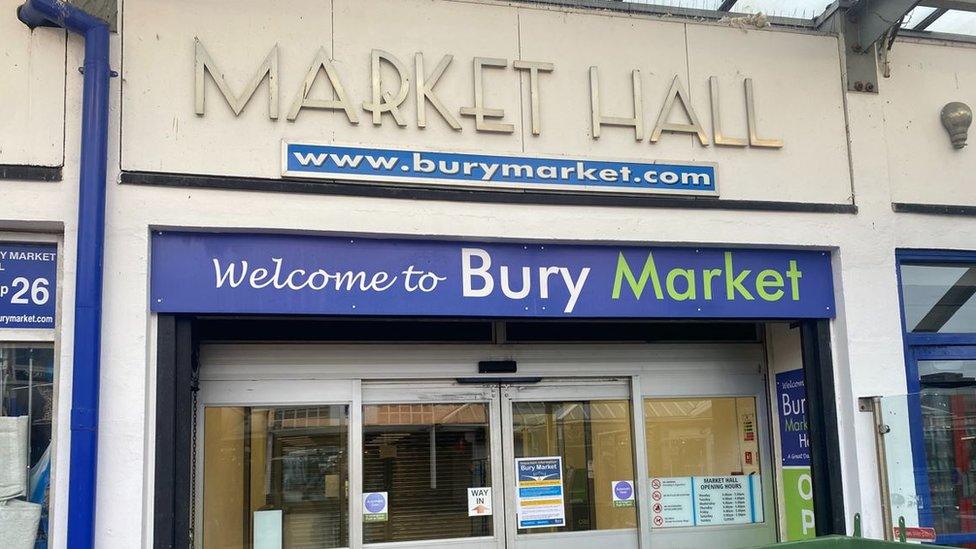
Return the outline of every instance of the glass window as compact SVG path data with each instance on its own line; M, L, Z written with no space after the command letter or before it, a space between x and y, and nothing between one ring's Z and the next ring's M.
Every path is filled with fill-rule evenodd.
M649 475L653 477L742 475L759 472L758 443L755 431L756 412L755 399L751 397L717 397L719 398L644 399Z
M209 407L205 409L204 443L203 529L204 547L218 549L250 548L266 540L279 541L290 549L348 547L348 405L329 405L306 407Z
M652 502L652 527L661 528L755 523L764 521L756 405L755 397L705 397L701 398L644 398L645 429Z
M364 515L364 543L370 543L489 536L493 534L492 516L468 516L468 488L491 488L491 472L488 404L482 403L415 403L365 405L363 416L363 478L364 514L368 509L377 513ZM372 501L380 502L386 501L385 513L381 502L372 508ZM369 494L382 494L371 499Z
M28 544L32 538L38 547L46 547L48 538L48 511L53 416L54 344L0 344L0 460L22 460L24 473L15 473L15 478L6 478L6 474L0 471L0 501L12 499L20 502L15 505L24 509L24 513L30 516L30 532L23 532Z
M939 361L919 360L918 365L921 382L920 401L933 526L940 535L976 532L976 360Z
M615 481L627 481L633 486L634 473L630 402L626 400L597 400L591 401L533 402L513 402L513 429L515 457L562 457L565 527L520 529L519 534L561 531L603 530L636 527L636 512L634 507L615 504L614 489Z
M972 35L976 34L976 13L960 10L948 10L925 30L933 32L939 32Z
M904 313L907 331L921 333L976 333L976 299L972 299L976 291L976 264L902 264L900 268L902 285Z

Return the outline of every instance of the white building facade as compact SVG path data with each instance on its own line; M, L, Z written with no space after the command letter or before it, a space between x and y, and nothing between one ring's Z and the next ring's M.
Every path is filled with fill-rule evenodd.
M948 545L976 541L968 479L976 366L976 196L973 151L954 147L939 114L949 102L974 102L976 53L968 40L911 32L894 39L869 83L855 91L847 38L823 19L743 19L590 3L469 0L303 0L290 3L126 0L111 35L108 151L93 537L95 547L359 547L380 543L409 547L593 547L745 547L860 529L866 537L889 538L899 519ZM4 416L29 416L27 479L9 497L43 506L35 546L69 547L73 378L77 257L84 40L57 28L27 28L14 14L21 1L0 0L0 103L11 109L0 130L0 357Z

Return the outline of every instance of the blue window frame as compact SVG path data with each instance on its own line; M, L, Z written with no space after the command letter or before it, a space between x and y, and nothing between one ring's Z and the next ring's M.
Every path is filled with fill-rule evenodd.
M959 446L959 440L933 440L937 432L926 440L926 433L934 433L933 426L942 421L945 427L958 427L953 409L962 401L953 397L960 391L956 387L963 387L965 406L976 406L976 379L966 377L957 370L976 373L976 325L970 332L967 322L949 322L950 318L965 307L967 316L976 304L972 284L968 281L976 271L976 252L925 250L900 250L896 252L898 284L906 366L911 444L920 526L936 527L938 544L976 544L976 509L958 509L957 517L964 511L971 513L958 520L958 532L939 531L937 526L945 524L945 515L933 507L945 502L945 479L956 482L962 476L954 461L951 467L943 467L940 454L936 454L931 470L927 451L945 447L945 442ZM906 300L904 267L915 267L916 273L926 266L946 267L948 271L966 273L956 283L948 288L939 303L929 303L932 313L942 304L950 303L948 312L943 308L941 317L923 328L917 311L912 311L914 326L909 326L906 312L910 307ZM976 440L967 440L966 447L973 446L972 459L976 463ZM941 331L947 327L955 327L964 326L968 332ZM940 404L947 414L938 415ZM931 380L923 385L922 375ZM945 386L945 391L931 388ZM976 417L969 408L968 416ZM955 289L955 300L950 294ZM933 495L933 485L938 492ZM968 472L976 476L976 470Z

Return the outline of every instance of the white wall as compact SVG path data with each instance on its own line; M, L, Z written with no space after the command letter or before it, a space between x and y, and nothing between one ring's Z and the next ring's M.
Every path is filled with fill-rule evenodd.
M556 10L522 4L417 0L301 0L287 10L270 9L260 0L211 0L207 2L128 0L124 16L126 21L122 147L123 169L181 173L199 173L278 178L281 170L278 144L282 139L456 150L552 154L601 158L720 162L719 185L723 198L801 202L852 203L837 41L834 36L726 28L616 14ZM370 49L389 50L408 66L407 77L414 78L414 53L423 52L428 74L445 53L455 57L435 89L463 127L453 131L431 107L427 107L428 127L418 129L413 88L401 109L408 126L397 127L388 113L377 127L360 104L370 96ZM690 134L665 134L657 144L647 142L675 74L689 92L691 104L709 135L712 128L708 77L719 77L723 130L727 136L746 137L745 77L754 79L759 137L784 139L784 149L701 147ZM235 92L240 94L274 45L279 48L280 116L275 122L268 118L268 87L265 81L237 118L207 75L205 116L194 115L194 39L199 37ZM486 106L505 109L505 121L516 126L514 133L475 132L472 118L458 115L459 107L473 105L473 57L553 62L556 70L540 77L541 135L531 134L528 74L512 69L485 69ZM327 48L360 119L351 125L343 112L303 109L293 123L285 117L319 46ZM632 70L641 70L644 129L639 143L633 128L604 126L599 139L592 138L589 69L599 66L604 116L633 116ZM329 84L321 74L313 87L312 97L331 97ZM397 90L398 78L392 70L384 72L384 89ZM680 105L669 120L685 121Z
M891 59L891 80L881 82L886 124L885 133L891 178L891 198L893 202L963 205L976 206L976 191L972 179L976 158L969 149L955 150L950 146L949 138L941 123L940 112L945 103L960 101L976 108L976 44L919 43L902 39L895 47ZM907 150L912 150L914 154L903 154Z
M44 166L61 166L64 155L64 94L65 32L58 29L42 29L32 32L15 17L15 10L23 2L16 0L0 0L0 53L0 73L2 80L0 87L0 164Z
M331 126L309 115L301 126L267 122L260 93L237 121L211 88L207 118L195 118L186 90L192 71L192 35L206 32L215 54L226 56L228 70L252 70L270 44L262 42L262 29L274 29L282 44L303 44L297 55L283 55L282 74L293 80L311 58L305 40L316 42L327 21L318 17L329 3L308 1L301 16L270 9L257 19L237 10L206 9L205 17L178 16L188 2L153 3L154 26L126 36L126 102L144 102L142 110L125 108L126 120L120 121L120 81L113 79L106 250L96 545L108 548L151 547L155 354L154 321L147 308L149 227L202 227L548 240L575 242L696 243L830 248L833 252L839 313L831 328L840 415L846 514L863 513L866 535L881 536L871 417L856 411L857 396L904 394L905 384L894 255L895 248L976 249L976 218L898 214L891 212L893 157L913 157L924 146L948 145L941 128L927 128L922 139L902 143L891 137L900 128L890 105L907 75L882 81L882 94L850 94L846 96L852 174L858 215L465 203L113 185L121 169L120 149L126 168L271 175L279 137L331 139ZM69 116L65 119L65 181L55 184L0 181L0 226L52 230L52 224L65 224L65 265L61 298L70 304L74 274L74 229L79 145L82 42L74 37L68 41L68 67L63 76ZM764 56L776 55L793 70L809 62L820 72L837 59L816 44L832 40L790 33L730 31L719 27L639 22L655 28L648 41L668 32L693 37L703 48L736 49L755 58L741 62L762 69ZM769 151L742 151L742 158L719 158L724 190L741 197L756 196L757 189L789 188L790 173L749 157ZM800 152L825 164L822 176L797 190L796 200L843 201L839 191L850 184L829 155ZM64 547L67 471L58 467L55 480L54 547ZM70 391L71 307L63 308L61 395ZM601 19L605 25L627 28L632 19L605 15L570 16L553 9L551 31L555 36L579 17ZM423 48L439 51L430 32L416 32L417 46L390 36L399 55ZM843 126L829 125L815 145L833 150L845 139ZM127 1L124 22L149 17L145 1ZM916 94L917 112L939 112L938 98ZM60 441L67 441L68 402L58 402ZM350 86L363 91L366 63L349 72ZM458 3L502 18L511 8ZM647 61L648 71L672 72L667 58ZM444 0L430 0L419 5L438 13L455 4ZM976 202L973 191L958 188L952 199L960 203ZM456 70L477 49L458 44ZM971 63L972 49L933 49L936 55L949 51ZM750 46L754 36L768 36L772 50ZM120 39L113 34L113 67L120 67ZM756 80L761 95L773 81L772 72ZM58 445L57 462L67 463L67 444ZM475 43L488 39L471 30L463 38ZM8 25L13 10L0 10L0 24ZM484 53L511 56L511 41L504 48ZM227 145L231 157L207 155ZM931 170L949 170L943 163L930 162ZM438 143L437 131L419 135ZM392 129L359 128L387 135ZM508 146L491 140L483 148ZM728 56L730 74L738 59ZM823 184L823 195L808 189ZM840 83L822 71L824 81ZM620 128L607 136L628 133ZM152 56L154 46L165 54Z

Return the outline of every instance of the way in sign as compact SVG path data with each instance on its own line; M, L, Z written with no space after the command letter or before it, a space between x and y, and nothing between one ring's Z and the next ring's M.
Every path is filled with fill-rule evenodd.
M492 515L492 499L490 487L467 488L468 502L468 516L485 516Z

